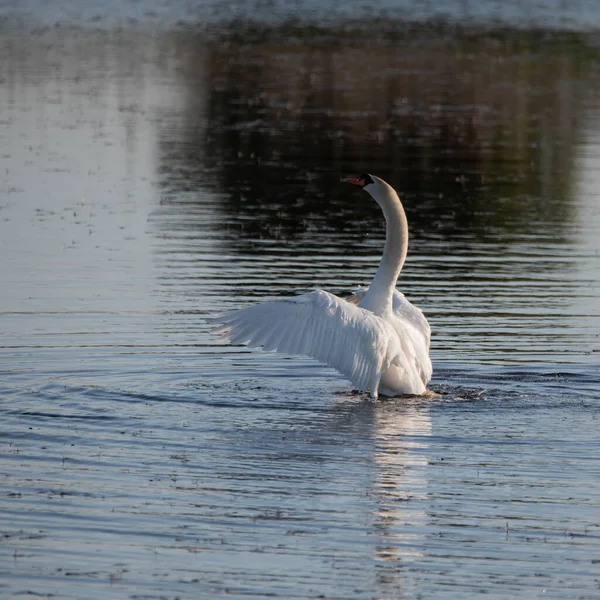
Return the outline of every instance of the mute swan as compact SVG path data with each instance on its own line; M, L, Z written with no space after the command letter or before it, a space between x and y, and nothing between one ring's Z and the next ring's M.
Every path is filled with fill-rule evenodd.
M357 389L370 392L371 397L377 398L378 393L389 396L401 394L419 395L424 393L432 374L432 365L429 357L430 327L421 310L410 303L395 287L397 280L406 257L408 244L408 227L404 210L397 194L391 186L376 176L364 174L357 178L347 178L342 181L361 187L370 194L380 206L386 219L386 239L382 260L369 288L356 291L347 301L321 289L291 298L266 302L237 310L215 317L214 321L220 324L214 331L220 338L234 344L244 343L251 347L261 347L265 350L309 356L337 370L348 378Z

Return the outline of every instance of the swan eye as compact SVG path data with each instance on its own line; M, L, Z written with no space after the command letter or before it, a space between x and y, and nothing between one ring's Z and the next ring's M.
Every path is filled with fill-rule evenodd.
M364 187L370 184L373 184L374 182L370 175L368 174L362 174L360 177L363 183L362 184L363 188Z

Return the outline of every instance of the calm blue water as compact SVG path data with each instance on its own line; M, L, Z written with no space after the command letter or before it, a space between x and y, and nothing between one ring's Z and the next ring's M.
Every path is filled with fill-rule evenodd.
M5 6L0 35L0 516L0 596L22 598L472 598L600 598L600 314L598 297L600 276L600 72L592 6L583 24L580 11L548 2L524 12L510 4L451 8L449 23L439 23L437 8L424 6L410 23L397 14L384 25L350 19L339 6L316 28L309 3L298 9L233 6L257 15L252 28L201 5L215 20L198 24L191 9L124 4L121 13L107 5ZM216 344L204 319L213 313L320 287L342 295L371 280L385 238L381 214L367 195L340 185L340 175L373 171L392 182L403 198L411 231L409 257L398 287L425 311L432 326L433 398L373 400L354 394L345 378L311 361Z

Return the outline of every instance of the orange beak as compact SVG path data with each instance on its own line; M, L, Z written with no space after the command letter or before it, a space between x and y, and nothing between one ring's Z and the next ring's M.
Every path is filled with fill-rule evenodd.
M359 187L363 187L364 185L364 179L362 178L346 178L342 180L344 182L359 186Z

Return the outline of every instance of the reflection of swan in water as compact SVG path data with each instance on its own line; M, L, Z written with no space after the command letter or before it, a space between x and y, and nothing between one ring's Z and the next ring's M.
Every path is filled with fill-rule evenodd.
M348 301L322 290L315 291L292 298L259 304L225 314L214 320L221 325L214 331L232 343L246 343L250 346L292 354L307 355L340 371L360 390L370 390L371 395L423 394L432 374L429 352L430 328L422 312L394 288L406 257L408 244L408 227L403 207L394 189L380 178L366 174L360 177L346 180L365 189L380 204L386 220L386 241L381 263L369 288L358 292Z
M386 588L404 588L406 584L399 568L410 559L421 555L419 548L423 547L423 530L426 515L421 502L427 498L427 481L426 470L428 462L421 450L429 446L427 438L431 435L431 424L428 409L422 405L394 404L380 404L374 407L374 424L373 439L375 443L375 453L374 458L377 471L373 492L377 505L374 515L375 528L379 539L375 551L379 586Z

